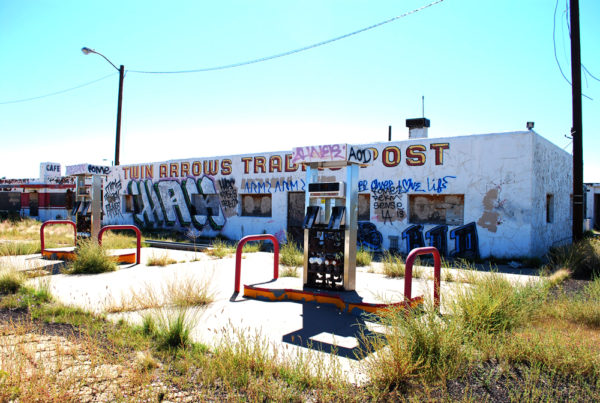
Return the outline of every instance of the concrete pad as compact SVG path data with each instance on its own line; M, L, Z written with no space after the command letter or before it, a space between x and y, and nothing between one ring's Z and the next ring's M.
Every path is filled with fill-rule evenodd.
M77 306L100 313L137 294L144 294L151 290L164 299L167 284L188 279L207 284L214 295L214 302L205 307L189 309L195 324L192 334L193 340L214 346L224 337L239 338L259 334L266 339L274 350L295 354L309 348L323 359L336 361L354 382L362 379L356 354L360 352L360 332L371 333L376 327L367 317L350 315L342 312L333 305L308 302L277 301L273 302L245 298L240 294L234 294L235 260L234 255L221 259L212 258L204 253L150 248L141 248L141 265L122 265L118 271L93 275L55 275L51 277L50 286L52 294L62 303ZM390 279L379 273L358 270L356 282L357 286L356 296L367 302L378 303L403 301L404 278ZM273 283L273 253L257 252L242 255L241 284L268 285L286 288L302 288L302 278L281 278ZM429 299L433 292L433 281L425 278L413 280L413 296L424 295ZM464 284L452 282L441 282L442 311L447 300ZM165 254L179 262L163 267L145 265L150 256L161 256ZM108 315L113 321L123 318L134 323L140 323L145 312L124 312ZM528 276L511 275L514 281L532 281ZM327 353L336 351L337 359Z

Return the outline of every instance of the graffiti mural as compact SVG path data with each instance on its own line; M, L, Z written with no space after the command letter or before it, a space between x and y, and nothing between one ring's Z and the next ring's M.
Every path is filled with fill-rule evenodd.
M222 178L218 180L219 196L221 203L224 208L225 216L229 217L237 215L238 198L238 194L237 189L235 186L235 179Z
M226 218L212 178L204 176L196 180L192 178L185 179L180 182L173 180L165 180L154 183L150 180L140 181L130 181L128 185L129 194L133 196L135 211L133 215L136 224L148 228L156 228L166 226L170 227L174 226L189 227L192 223L195 228L200 230L208 226L216 231L222 229L226 222Z
M425 233L425 237L429 240L429 245L435 247L439 251L442 256L447 256L448 252L447 243L447 237L448 227L445 225L441 225L432 228Z
M416 225L412 225L405 229L402 233L402 239L406 241L407 253L416 248L425 246L423 235L423 225L418 224Z
M357 235L357 245L366 249L373 252L381 251L383 238L382 234L378 231L376 226L372 223L367 221L360 222L359 220L358 224Z
M458 227L450 231L450 239L455 239L455 245L454 250L451 254L452 257L472 258L476 259L480 257L476 222L471 222L471 223Z

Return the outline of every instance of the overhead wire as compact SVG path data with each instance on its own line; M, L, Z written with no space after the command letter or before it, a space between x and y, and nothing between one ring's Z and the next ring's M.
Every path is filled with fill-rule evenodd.
M154 71L132 70L126 70L126 72L144 74L174 74L191 73L220 70L243 66L257 63L287 56L325 45L337 41L365 32L397 20L416 13L440 3L445 0L437 0L433 2L400 15L372 25L340 36L299 48L269 56L231 64L190 70L168 71ZM20 99L5 101L0 101L0 105L17 103L31 101L57 95L84 87L105 79L116 73L111 74L89 82L73 87L38 96Z
M6 101L0 101L0 105L7 104L11 104L25 102L44 98L61 94L75 90L83 87L88 86L103 80L110 77L115 75L119 73L110 73L110 74L94 80L76 86L46 94L38 96Z
M445 0L438 0L400 15L343 35L312 44L299 48L284 52L272 55L249 60L230 64L194 69L186 70L164 71L127 70L132 73L149 74L180 74L204 72L234 68L267 61L291 55L302 52L335 42L373 29L416 13L440 3Z

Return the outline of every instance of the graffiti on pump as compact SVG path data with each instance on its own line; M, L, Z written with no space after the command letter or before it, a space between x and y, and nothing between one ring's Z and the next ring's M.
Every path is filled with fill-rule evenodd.
M104 189L105 211L106 215L111 218L118 217L122 217L121 206L121 200L120 195L122 187L122 182L118 179L112 181L107 183Z
M261 179L243 179L241 188L246 193L253 193L257 194L268 193L286 192L291 191L305 191L305 181L302 179L293 179L290 177L286 178L282 177L283 178Z
M150 180L130 181L128 185L128 193L133 196L135 211L133 215L134 220L138 225L149 228L168 226L174 226L179 222L180 227L187 227L191 225L200 230L204 229L207 225L214 230L221 230L225 224L226 218L213 179L206 175L196 180L192 178L185 179L180 182L176 180L165 180L154 183Z

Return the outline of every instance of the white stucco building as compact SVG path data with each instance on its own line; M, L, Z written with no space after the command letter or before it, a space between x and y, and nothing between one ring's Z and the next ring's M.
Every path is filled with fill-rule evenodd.
M359 171L359 243L373 250L395 249L405 252L416 246L433 244L447 254L507 257L540 256L552 246L571 241L572 160L569 154L532 131L474 135L446 138L427 138L421 127L418 138L392 142L348 145L349 158L364 164ZM294 161L291 151L174 160L114 167L104 183L104 224L134 223L142 227L189 231L209 237L220 234L234 240L250 234L271 233L283 239L287 233L299 235L304 214L305 173L299 161ZM323 181L342 181L342 172L326 169L319 174Z

